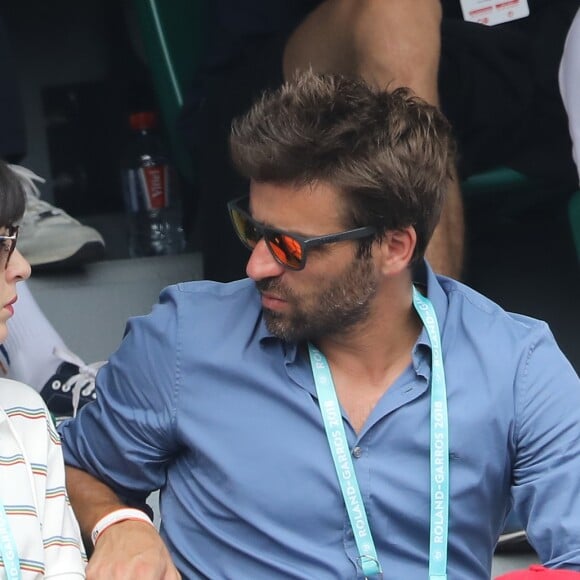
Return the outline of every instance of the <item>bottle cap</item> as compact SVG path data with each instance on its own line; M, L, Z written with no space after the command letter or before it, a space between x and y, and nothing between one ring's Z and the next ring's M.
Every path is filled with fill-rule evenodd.
M143 130L155 128L157 127L157 116L155 112L151 111L143 111L130 114L129 119L129 124L132 129L137 130Z
M580 572L576 572L567 570L552 569L552 570L536 564L531 566L526 570L518 570L498 576L495 580L569 580L576 579L580 580Z

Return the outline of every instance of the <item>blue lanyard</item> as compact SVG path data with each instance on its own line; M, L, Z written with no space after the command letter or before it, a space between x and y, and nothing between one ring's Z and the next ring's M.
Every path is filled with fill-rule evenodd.
M20 564L16 542L14 537L10 529L9 521L2 502L0 502L0 550L5 571L6 578L10 580L15 579L21 579Z
M326 358L319 350L309 343L310 360L321 411L326 432L344 500L359 554L359 563L366 578L374 576L382 577L382 571L372 536L353 465L332 377Z
M431 484L429 574L430 580L446 580L449 494L448 429L446 389L441 348L440 334L434 309L430 301L413 288L413 304L425 327L431 343L432 361L430 434L430 474ZM310 361L326 433L338 478L359 554L359 562L366 579L373 576L382 577L382 570L372 536L353 465L330 369L325 357L314 345L309 344Z
M426 329L431 345L431 356L432 360L431 377L430 445L430 476L431 482L430 521L429 574L430 580L446 580L449 514L449 443L446 382L444 371L440 333L435 312L431 302L413 287L413 304Z

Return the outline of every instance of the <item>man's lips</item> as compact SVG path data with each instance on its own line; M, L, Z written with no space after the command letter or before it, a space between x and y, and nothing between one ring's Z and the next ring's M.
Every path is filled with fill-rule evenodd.
M275 294L267 292L261 292L262 302L262 306L270 310L279 310L282 308L284 308L287 303L287 301L281 297Z

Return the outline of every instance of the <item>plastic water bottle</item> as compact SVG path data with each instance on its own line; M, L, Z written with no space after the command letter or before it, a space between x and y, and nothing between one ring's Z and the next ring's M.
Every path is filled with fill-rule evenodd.
M176 175L170 161L165 144L158 129L157 115L152 111L132 113L129 118L130 133L123 162L122 173L123 193L128 219L129 241L129 254L133 257L181 253L185 247L185 239L181 215Z

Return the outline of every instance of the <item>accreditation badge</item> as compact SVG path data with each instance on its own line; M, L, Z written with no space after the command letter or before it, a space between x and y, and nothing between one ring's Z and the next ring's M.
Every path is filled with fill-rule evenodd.
M492 26L527 17L530 13L528 0L460 0L464 19L465 21L478 23L483 25Z

